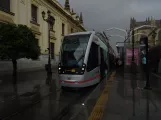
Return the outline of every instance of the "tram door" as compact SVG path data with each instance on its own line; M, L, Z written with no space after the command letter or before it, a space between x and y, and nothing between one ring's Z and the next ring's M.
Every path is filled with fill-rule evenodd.
M100 48L100 69L101 81L103 79L104 75L104 63L103 65L104 61L104 55L103 50L104 49Z

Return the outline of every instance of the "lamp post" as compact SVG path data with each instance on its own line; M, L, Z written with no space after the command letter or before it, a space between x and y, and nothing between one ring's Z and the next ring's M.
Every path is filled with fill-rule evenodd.
M134 63L134 29L133 27L132 34L132 63Z
M130 32L130 36L132 33L132 31L135 31L144 27L155 28L156 28L156 26L148 25L144 25L140 26L136 28L131 31Z
M132 54L131 67L131 72L134 74L138 73L137 72L137 66L135 62L135 57L134 50L135 44L134 46L135 39L134 41L135 37L134 39L135 35L135 33L134 32L136 31L134 31L134 27L133 25L132 32L130 35L130 37L132 33Z
M113 28L105 29L103 32L103 33L107 38L105 31L108 32L106 31L115 30L121 31L125 33L125 37L124 38L121 36L117 35L113 35L114 36L117 36L122 38L126 40L126 38L128 35L127 30L121 29L122 28L111 27ZM112 35L111 36L107 36L109 37L113 36Z
M152 37L154 41L154 47L155 45L155 38L157 33L155 31L152 33Z
M146 89L150 90L151 89L150 85L149 76L149 60L148 56L149 58L148 53L148 36L144 36L142 39L144 40L144 42L146 49L146 85L144 89ZM140 39L140 41L141 41L141 40Z
M135 35L132 35L134 31L135 32L137 30L138 30L145 27L154 28L158 28L156 26L148 25L144 25L137 27L134 29L134 26L133 29L129 31L129 35L127 39L132 38L130 37ZM142 34L142 33L141 32L141 34Z
M51 81L52 74L51 65L51 53L50 38L50 32L52 27L53 29L52 25L54 25L55 21L55 20L51 15L51 13L48 9L47 14L48 16L46 20L45 18L45 14L46 14L43 10L42 15L43 20L47 22L48 24L48 64L46 65L45 66L47 73L47 79L46 84L49 84Z
M108 35L108 37L119 37L123 39L126 39L126 35L125 37L120 35Z
M128 34L126 30L120 28L112 27L113 28L105 29L105 31L116 30L118 30L124 32L126 37Z
M144 25L140 26L134 29L134 25L133 28L130 32L130 37L132 33L132 67L131 65L132 68L132 72L134 68L134 65L136 65L134 61L134 33L135 31L144 27L156 28L156 26L148 25Z

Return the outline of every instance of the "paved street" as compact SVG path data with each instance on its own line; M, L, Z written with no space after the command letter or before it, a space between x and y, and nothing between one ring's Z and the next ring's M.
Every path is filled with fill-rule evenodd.
M46 78L46 71L44 70L39 70L35 71L25 72L18 73L18 82L17 86L13 86L12 83L12 75L10 74L1 75L0 77L1 81L0 86L0 118L2 118L15 113L15 112L19 111L28 106L34 103L39 101L44 97L49 95L49 86L45 84ZM60 86L58 83L57 74L56 69L53 69L53 77L52 75L53 86L52 86L55 90L60 88ZM15 93L15 89L17 89L17 93Z
M45 70L37 70L37 71L21 72L18 73L18 81L17 79L18 86L18 90L19 94L29 91L32 91L35 85L41 85L39 86L45 85L45 81L46 81L47 74ZM12 74L3 74L5 75L0 75L0 81L1 79L0 88L0 92L13 92L12 79ZM57 80L57 70L55 69L53 69L53 77L52 75L53 80Z
M24 81L19 82L19 96L14 95L13 92L3 90L0 95L1 95L0 112L1 118L5 118L6 116L15 114L5 119L17 120L21 119L26 120L43 120L45 119L50 120L54 119L55 120L85 120L89 119L92 114L96 115L102 114L102 119L104 120L108 119L109 120L158 120L158 118L161 118L160 111L161 113L161 78L157 75L151 73L150 80L151 86L153 89L149 91L143 89L145 85L145 80L143 76L139 73L135 75L128 72L124 72L123 68L116 69L116 74L113 80L109 80L109 77L106 78L98 85L78 90L78 91L70 89L64 90L56 89L59 85L55 82L57 78L57 73L53 74L52 86L52 90L53 91L49 92L49 87L44 83L46 74L45 71L39 71L31 73L22 73L25 75L26 74ZM107 96L107 103L99 103L104 106L104 110L99 113L97 108L96 112L95 109L99 100L102 95L106 85L109 86L107 94L104 94L105 98L100 101L104 101ZM26 91L31 91L37 83L44 85L36 93L28 92ZM9 84L1 84L1 88L6 85L9 87ZM31 82L27 81L27 77L31 79L30 81ZM32 85L30 84L35 84L31 87L28 87ZM29 74L33 76L28 77ZM19 77L19 81L22 77ZM21 88L20 86L24 84Z
M161 6L161 0L83 0L5 0L0 0L0 120L161 120L161 16Z
M16 92L15 94L14 91L14 87L11 83L12 77L12 75L8 75L0 76L1 80L3 80L3 81L0 86L0 118L11 119L24 119L29 120L42 119L42 120L46 119L50 120L54 118L55 119L64 119L68 117L69 118L73 116L73 114L77 114L79 113L82 106L82 104L90 98L92 98L88 96L92 93L96 86L99 91L98 90L94 92L94 94L95 98L91 101L90 99L89 106L89 110L91 110L100 94L101 90L102 90L104 85L103 83L106 79L102 81L102 84L98 87L97 85L90 87L78 90L79 91L70 89L63 90L59 89L60 87L57 76L57 70L53 68L52 85L52 91L49 90L49 85L48 87L45 83L46 77L46 71L42 70L33 72L23 72L18 74L18 83L17 87L18 91L18 97ZM33 92L34 87L36 87L40 85L41 87L37 89L39 90ZM75 113L76 110L78 113Z
M81 109L79 113L73 117L67 118L67 117L62 120L116 120L160 120L161 118L161 88L160 79L153 75L150 78L152 90L150 91L143 89L145 86L145 81L140 74L134 75L132 75L128 73L123 73L124 70L121 68L116 71L116 75L113 78L113 80L108 79L107 81L107 85L105 85L110 87L105 88L103 87L104 90L95 89L95 93L99 93L99 96L96 94L91 95L86 103ZM105 102L107 99L107 103Z
M18 115L12 117L11 120L44 120L61 119L66 118L66 115L70 115L69 114L71 111L73 112L77 112L75 111L80 109L77 108L73 110L72 108L74 107L78 107L75 105L78 103L81 105L80 103L86 99L86 98L91 92L94 88L93 86L92 88L88 88L82 91L60 91L54 92L48 96L44 98L41 102L23 112Z
M107 103L106 106L105 111L103 116L103 120L157 120L161 119L161 88L161 84L155 84L159 82L159 81L155 76L151 76L151 84L153 89L148 91L148 90L143 89L145 86L145 81L138 75L140 74L135 75L127 74L125 72L125 74L121 76L118 71L116 75L116 77L110 84L109 92L108 97L109 98Z

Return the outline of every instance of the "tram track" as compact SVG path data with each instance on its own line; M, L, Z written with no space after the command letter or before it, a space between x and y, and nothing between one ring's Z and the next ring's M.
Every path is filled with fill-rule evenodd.
M52 119L55 120L62 120L65 116L66 118L66 115L70 112L74 105L79 104L77 103L81 103L81 101L84 101L89 95L97 86L99 84L96 85L82 89L79 90L81 91L78 90L73 92L80 92L81 92L79 96L78 96L69 103L68 104L62 111L61 109L61 111L57 116Z
M109 73L106 79L105 79L101 80L102 81L98 84L91 87L94 87L87 92L89 93L86 93L82 92L79 96L72 100L55 118L52 119L55 120L72 120L78 116L79 114L80 112L81 114L82 107L88 103L88 99L89 101L91 97L98 89L102 89L100 90L102 91L106 83L106 80L110 75L112 73ZM89 89L90 88L86 88L83 90L86 91L85 89ZM75 110L72 110L73 109Z

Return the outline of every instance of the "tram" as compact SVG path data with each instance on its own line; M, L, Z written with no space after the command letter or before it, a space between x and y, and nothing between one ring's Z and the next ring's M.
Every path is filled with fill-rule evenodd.
M98 83L107 75L105 74L109 72L109 56L108 52L109 50L108 48L109 44L107 40L103 34L98 32L93 31L89 31L87 32L82 32L74 33L64 36L60 51L60 59L58 67L59 79L59 81L62 87L72 87L76 88L87 87ZM105 64L108 67L104 68Z

